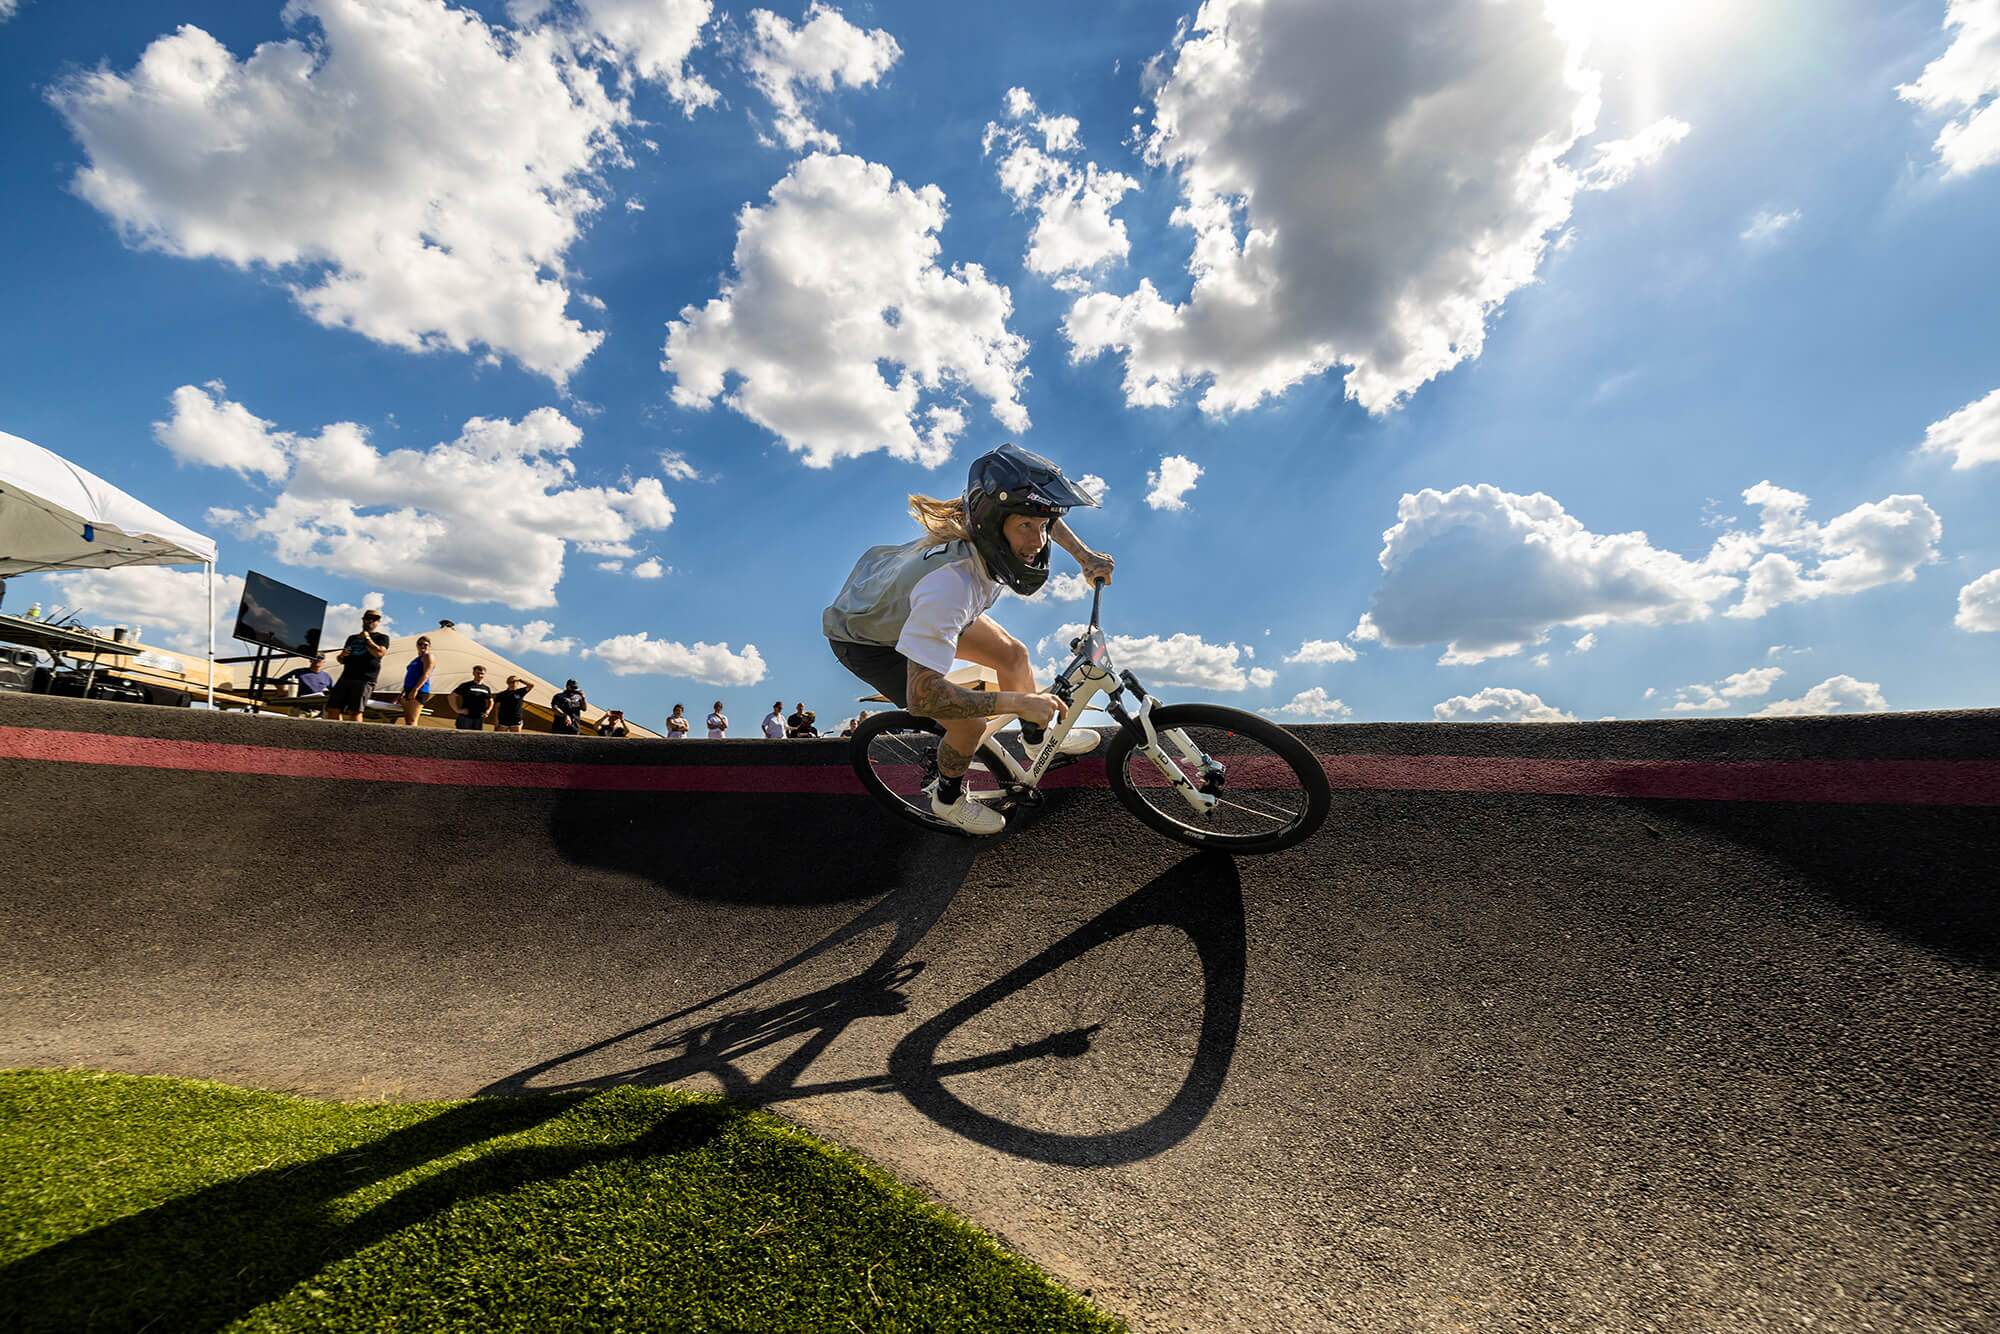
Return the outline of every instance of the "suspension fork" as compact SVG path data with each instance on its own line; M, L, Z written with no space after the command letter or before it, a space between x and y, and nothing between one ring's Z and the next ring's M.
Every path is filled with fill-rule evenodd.
M1151 717L1158 701L1147 694L1128 670L1121 673L1122 688L1131 690L1140 703L1136 712L1125 709L1116 691L1107 703L1107 711L1125 727L1137 727L1144 739L1143 751L1162 776L1179 792L1197 814L1207 815L1217 803L1216 797L1197 788L1161 746L1161 737ZM1207 774L1222 767L1192 743L1178 727L1165 732L1166 739L1186 761Z

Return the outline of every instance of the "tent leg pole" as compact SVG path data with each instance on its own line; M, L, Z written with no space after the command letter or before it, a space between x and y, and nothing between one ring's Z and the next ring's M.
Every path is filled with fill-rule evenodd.
M207 707L212 711L214 707L214 673L215 657L213 597L214 563L210 562L205 566L206 586L208 647L207 654Z

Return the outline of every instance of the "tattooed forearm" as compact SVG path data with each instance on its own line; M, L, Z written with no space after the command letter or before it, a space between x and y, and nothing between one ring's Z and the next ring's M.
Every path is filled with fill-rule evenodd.
M973 756L968 752L962 751L953 746L948 739L940 739L936 754L936 759L939 771L942 776L949 778L964 776L968 769Z
M1057 518L1051 525L1049 532L1052 540L1080 562L1090 550L1074 533L1062 518Z
M942 674L912 662L909 667L906 682L909 711L918 715L940 721L992 716L1007 711L1002 692L971 691L950 682Z

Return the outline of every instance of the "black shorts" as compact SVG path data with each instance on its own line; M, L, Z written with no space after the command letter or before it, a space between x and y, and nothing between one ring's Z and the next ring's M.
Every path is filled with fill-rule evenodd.
M365 701L375 685L378 678L344 670L326 696L326 709L331 712L348 713L359 713L363 711Z
M907 674L910 661L893 647L830 639L829 645L835 658L849 671L901 708L907 708Z

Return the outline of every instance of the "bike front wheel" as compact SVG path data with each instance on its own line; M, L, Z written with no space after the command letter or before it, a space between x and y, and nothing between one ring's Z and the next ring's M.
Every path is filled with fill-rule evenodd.
M1189 845L1241 853L1269 853L1293 846L1314 834L1327 816L1331 801L1330 783L1316 756L1295 736L1261 716L1207 703L1155 707L1150 716L1163 756L1200 792L1215 799L1206 813L1197 809L1148 754L1137 726L1121 729L1104 757L1111 787L1120 802L1149 827ZM1205 760L1187 755L1177 743L1183 740Z

